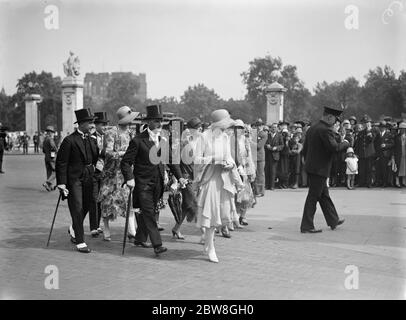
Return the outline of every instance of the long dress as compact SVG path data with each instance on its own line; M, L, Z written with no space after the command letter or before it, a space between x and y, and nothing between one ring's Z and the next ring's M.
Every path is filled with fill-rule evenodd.
M197 142L196 149L194 172L196 186L198 191L197 198L198 211L197 216L197 227L203 228L217 227L229 224L233 214L236 210L234 200L236 189L232 181L231 171L224 170L221 163L224 161L234 164L234 161L231 155L230 148L230 143L228 135L223 132L219 133L208 129Z
M132 137L132 132L128 129L124 131L117 127L113 127L105 132L104 140L105 154L105 161L103 173L102 183L100 188L98 200L101 206L102 217L111 220L115 220L118 215L125 217L126 209L129 193L129 188L121 186L125 182L120 167L121 157L119 153L127 150Z

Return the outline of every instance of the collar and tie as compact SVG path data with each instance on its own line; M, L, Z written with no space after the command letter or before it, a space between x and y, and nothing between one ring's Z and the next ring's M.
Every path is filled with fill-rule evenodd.
M152 140L157 148L159 145L159 141L160 133L161 132L155 133L148 128L147 131L148 129L149 138L151 142Z

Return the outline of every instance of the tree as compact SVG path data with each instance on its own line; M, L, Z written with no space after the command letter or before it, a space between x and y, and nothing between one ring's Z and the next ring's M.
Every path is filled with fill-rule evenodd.
M345 108L344 117L351 115L355 115L360 117L363 113L363 111L360 107L360 101L359 103L361 88L358 81L355 78L351 77L341 82L336 81L330 84L324 81L316 85L314 96L311 99L311 103L313 107L310 117L313 121L321 116L324 106L343 107Z
M197 116L206 121L210 121L210 115L212 111L221 107L224 103L216 93L213 89L209 89L203 84L199 84L192 87L190 87L186 90L181 98L181 103L185 105L184 113L184 117L190 117Z
M96 110L101 111L105 111L107 114L111 124L115 124L117 121L116 116L116 112L119 107L126 105L137 110L141 110L142 104L140 100L136 97L136 93L139 88L139 82L129 74L123 74L118 76L111 79L107 87L107 100L100 106L94 106ZM92 102L88 97L87 102Z
M401 82L397 79L393 70L388 66L384 66L384 68L378 67L373 70L369 70L368 74L365 76L366 80L360 96L360 106L365 113L369 114L371 117L376 118L383 115L395 117L399 117L401 114L403 106L403 101L401 89Z
M238 100L228 99L230 100L224 102L223 108L228 110L231 115L232 119L240 119L245 122L243 123L249 123L247 124L254 122L255 118L255 116L254 107L248 101L244 100Z
M309 106L307 101L311 94L305 87L303 82L299 79L296 66L288 65L284 66L280 57L273 58L272 56L268 55L263 58L257 58L249 62L249 69L241 74L244 83L247 89L247 101L253 105L255 116L265 118L266 110L266 94L265 90L268 85L275 81L283 85L287 90L285 97L285 102L284 106L285 111L284 118L289 121L297 120L299 116L303 117L309 113Z
M52 73L50 73L43 71L39 74L34 71L26 74L18 80L16 87L17 87L17 91L12 100L13 105L17 104L19 106L14 112L14 120L15 130L24 130L25 116L24 99L27 94L41 94L43 101L38 105L40 113L40 130L44 130L47 125L52 124L57 130L62 130L62 86L61 88L62 82L60 77L53 77ZM48 117L47 121L45 120L48 115L53 115L52 118ZM48 119L53 119L51 124Z

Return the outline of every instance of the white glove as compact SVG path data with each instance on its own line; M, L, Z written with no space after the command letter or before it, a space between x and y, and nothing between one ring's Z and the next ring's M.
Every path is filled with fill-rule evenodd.
M130 188L134 188L135 186L135 180L133 179L126 181L126 185Z

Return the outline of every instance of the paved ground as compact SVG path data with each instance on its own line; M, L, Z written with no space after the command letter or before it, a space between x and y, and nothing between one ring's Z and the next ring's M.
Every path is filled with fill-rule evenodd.
M45 246L58 193L47 193L40 188L45 174L42 155L9 155L5 157L5 175L0 175L0 299L7 299L256 299L406 299L406 190L385 189L362 189L351 191L344 189L330 190L342 217L346 219L345 224L334 232L326 226L320 210L316 214L316 226L323 227L323 233L315 235L302 234L298 232L306 190L280 190L266 193L257 206L249 212L249 225L244 230L232 232L232 239L216 237L216 246L220 264L209 263L202 253L202 246L198 244L199 233L193 224L185 224L183 231L187 238L184 242L171 239L170 230L174 222L169 210L162 211L163 239L169 251L160 258L156 258L151 249L144 249L128 246L125 256L121 256L122 235L124 220L120 219L112 224L112 243L87 237L87 242L94 252L87 256L74 251L67 235L67 228L70 218L66 202L62 204L57 218L52 240L49 249ZM59 271L59 290L46 290L44 283L46 277L45 268L49 265L56 265ZM351 290L345 289L345 267L355 265L359 271L359 289Z

